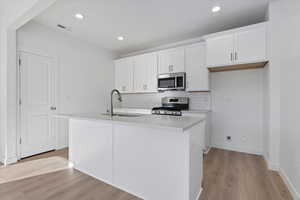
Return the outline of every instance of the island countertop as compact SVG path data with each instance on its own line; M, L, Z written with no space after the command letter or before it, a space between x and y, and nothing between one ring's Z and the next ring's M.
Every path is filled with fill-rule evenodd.
M179 131L183 132L194 126L199 123L205 120L205 117L197 116L189 117L191 116L173 116L151 115L143 115L132 117L115 116L111 117L112 116L101 114L83 113L81 114L58 114L54 115L54 117L70 119L94 120L107 121L114 123L131 125L147 127L160 128L172 129L175 131Z

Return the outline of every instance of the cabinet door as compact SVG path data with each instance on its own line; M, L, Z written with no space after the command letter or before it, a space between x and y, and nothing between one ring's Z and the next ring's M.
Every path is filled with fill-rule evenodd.
M149 92L157 92L157 85L158 67L157 54L155 53L151 53L153 54L149 54L146 56L147 64L147 78L146 91Z
M173 49L162 51L159 54L159 74L170 73L185 72L184 59L184 49L182 48L175 48L177 49Z
M134 57L134 88L135 92L145 93L146 92L156 92L157 90L157 57L155 53L151 53L153 54L147 54Z
M185 50L185 56L187 79L187 91L208 91L209 89L209 73L205 63L205 44L203 43L198 43L200 44L190 45L192 46L187 46Z
M263 61L267 59L266 56L266 26L261 26L263 27L255 28L239 32L236 35L236 40L235 44L236 44L235 60L236 64L243 63L248 63L259 62Z
M218 36L214 38L211 38L207 39L207 66L209 67L224 66L233 64L234 41L234 35L225 35L223 36Z
M116 60L115 63L115 86L120 92L125 93L129 93L133 92L133 62L132 58L123 58L125 59Z

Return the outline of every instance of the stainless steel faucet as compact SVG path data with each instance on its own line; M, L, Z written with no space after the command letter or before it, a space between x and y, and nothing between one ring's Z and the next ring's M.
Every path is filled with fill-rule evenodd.
M113 97L114 93L117 93L118 95L118 99L121 103L122 101L121 93L118 91L120 90L114 89L111 91L111 102L110 115L113 116L114 115L113 106Z

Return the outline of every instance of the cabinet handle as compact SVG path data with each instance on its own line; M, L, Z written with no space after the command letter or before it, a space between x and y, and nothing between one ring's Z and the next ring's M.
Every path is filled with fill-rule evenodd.
M172 72L173 70L173 65L169 65L169 72Z
M233 61L233 53L231 53L230 56L231 61Z
M53 111L57 110L56 109L56 107L52 106L50 109Z
M238 60L238 54L239 53L235 52L235 60Z

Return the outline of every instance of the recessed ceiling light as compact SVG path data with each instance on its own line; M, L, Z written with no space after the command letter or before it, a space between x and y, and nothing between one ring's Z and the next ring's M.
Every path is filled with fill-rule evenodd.
M220 11L221 9L221 7L219 6L215 6L211 9L213 10L211 11L215 13Z
M79 13L75 14L75 16L76 18L81 20L84 19L84 15L80 13Z
M124 37L123 36L119 36L116 38L120 41L123 41L124 39Z

